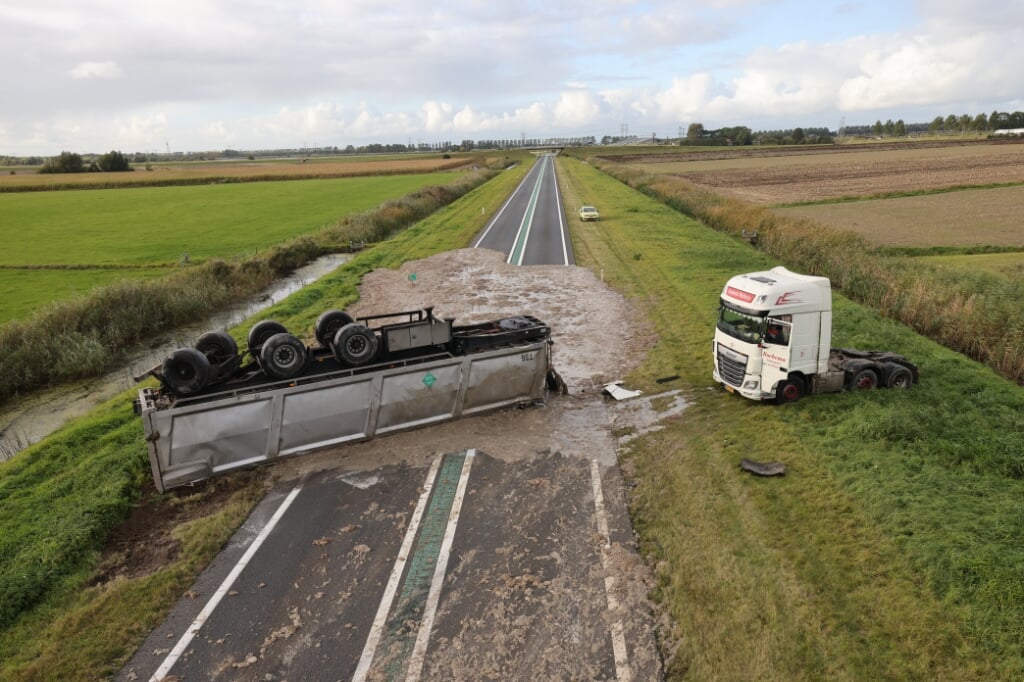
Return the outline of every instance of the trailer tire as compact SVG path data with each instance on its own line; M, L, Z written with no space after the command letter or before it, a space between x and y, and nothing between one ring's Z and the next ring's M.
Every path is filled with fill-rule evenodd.
M878 386L878 374L873 368L864 368L855 373L850 383L850 387L855 390L872 390Z
M346 312L339 310L330 310L321 314L317 319L314 330L315 337L320 345L326 349L333 340L338 330L345 325L353 323L354 319Z
M900 365L891 372L887 380L887 387L895 389L909 389L913 383L913 376L910 370Z
M806 386L802 378L798 376L791 376L786 380L779 383L776 390L775 401L778 405L796 402L806 394Z
M334 355L339 362L355 367L361 366L369 363L376 358L378 351L378 340L375 334L366 326L356 323L349 323L338 330L334 339Z
M200 350L193 348L183 348L175 351L164 360L162 367L162 380L165 386L178 395L186 396L197 393L207 386L211 372L210 360Z
M219 365L237 356L238 352L237 343L233 337L222 331L207 332L199 337L194 347L206 356L212 365Z
M260 352L260 364L264 372L269 376L275 379L290 379L297 375L305 365L307 357L307 350L305 345L300 339L286 332L282 332L271 336L262 346Z
M274 335L287 332L286 328L278 322L271 320L264 320L253 326L250 331L247 338L247 346L251 354L255 357L259 357L260 353L260 348Z

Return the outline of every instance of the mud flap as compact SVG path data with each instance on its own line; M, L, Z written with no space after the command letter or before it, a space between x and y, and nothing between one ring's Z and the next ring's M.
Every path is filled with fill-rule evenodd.
M740 468L760 476L772 476L785 475L785 465L779 461L763 463L743 458L740 463Z

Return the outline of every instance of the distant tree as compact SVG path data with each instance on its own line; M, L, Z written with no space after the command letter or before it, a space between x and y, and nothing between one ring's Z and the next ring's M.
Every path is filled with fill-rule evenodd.
M933 133L937 133L941 131L944 124L944 120L942 116L937 116L929 125L928 130Z
M907 134L906 126L903 120L900 119L895 122L893 134L899 137L905 137Z
M38 173L70 173L85 172L86 168L80 154L63 151L59 157L48 158Z
M976 115L973 121L973 129L977 131L983 131L988 130L989 124L987 115L983 112Z
M895 129L895 125L892 119L888 119L884 125L884 134L887 136L893 136Z
M95 162L99 170L107 172L123 172L133 170L126 156L121 151L112 151L103 155Z
M883 135L884 128L882 123L880 120L876 120L876 121L872 127L872 133L877 136Z
M958 124L958 119L955 115L951 114L944 119L943 126L943 130L946 132L952 132L956 131Z
M963 114L957 118L957 127L962 135L964 132L972 129L972 123L973 119L967 114Z
M696 122L689 124L686 136L687 141L692 143L697 141L704 135L704 127L702 123Z
M798 127L793 130L792 137L794 144L800 144L804 143L805 139L805 132L802 128Z

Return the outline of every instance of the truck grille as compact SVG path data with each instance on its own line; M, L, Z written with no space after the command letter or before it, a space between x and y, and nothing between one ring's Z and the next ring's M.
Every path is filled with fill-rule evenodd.
M741 387L746 372L747 356L720 345L719 345L717 354L719 374L723 380L732 385L737 387Z

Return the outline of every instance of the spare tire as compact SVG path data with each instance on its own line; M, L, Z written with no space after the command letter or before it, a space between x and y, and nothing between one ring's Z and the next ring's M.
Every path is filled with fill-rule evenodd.
M363 324L351 323L340 328L335 336L333 351L336 358L340 363L355 367L368 364L376 358L378 351L378 340L375 334Z
M307 357L307 350L305 345L300 339L283 331L272 336L262 344L260 352L260 364L265 374L274 379L290 379L299 374L305 365Z
M346 312L339 310L330 310L321 314L317 319L314 330L315 336L318 342L322 347L327 348L334 339L337 332L341 327L354 322L354 319Z
M206 356L212 364L219 365L237 356L238 352L237 343L233 337L222 331L214 331L203 334L197 341L194 347Z
M197 393L207 386L211 371L210 363L206 355L194 348L186 348L177 350L165 359L162 366L162 376L163 384L173 392L183 396L192 395Z
M254 357L259 357L259 353L260 349L268 339L279 333L287 333L286 328L278 322L271 320L265 320L258 323L251 328L247 338L247 345L250 352Z

